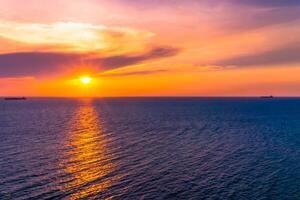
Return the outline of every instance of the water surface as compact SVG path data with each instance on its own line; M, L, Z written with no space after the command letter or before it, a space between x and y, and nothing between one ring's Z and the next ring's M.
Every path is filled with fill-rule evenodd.
M300 199L300 99L292 98L261 99L255 98L117 98L95 99L41 99L37 98L24 101L0 101L0 199L135 199Z

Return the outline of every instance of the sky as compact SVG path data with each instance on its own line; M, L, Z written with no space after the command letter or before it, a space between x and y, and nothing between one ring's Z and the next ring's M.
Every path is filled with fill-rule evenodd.
M0 0L0 96L29 96L74 97L93 96L97 97L114 96L258 96L265 95L288 96L300 96L300 0L126 0ZM79 80L83 77L89 77L93 80L88 84L84 84Z

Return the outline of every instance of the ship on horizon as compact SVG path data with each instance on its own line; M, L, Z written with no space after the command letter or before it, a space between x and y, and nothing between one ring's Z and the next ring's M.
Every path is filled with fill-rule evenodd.
M275 97L272 95L268 96L260 96L260 98L265 99L271 99Z
M5 98L3 99L5 100L26 100L26 97L7 97Z

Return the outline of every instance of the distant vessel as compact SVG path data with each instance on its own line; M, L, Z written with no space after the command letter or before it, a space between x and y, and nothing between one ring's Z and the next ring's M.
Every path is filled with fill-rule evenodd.
M4 98L4 100L26 100L26 98L24 97L6 97L8 98Z
M269 96L262 96L259 98L266 99L270 99L275 97L271 95Z

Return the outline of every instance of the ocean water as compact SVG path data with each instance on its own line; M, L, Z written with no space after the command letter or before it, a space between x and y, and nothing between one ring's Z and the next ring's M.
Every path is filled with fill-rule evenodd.
M94 99L41 99L37 98L24 101L0 101L0 199L143 199L273 199L300 199L300 99L290 98L261 99L257 98L116 98Z

